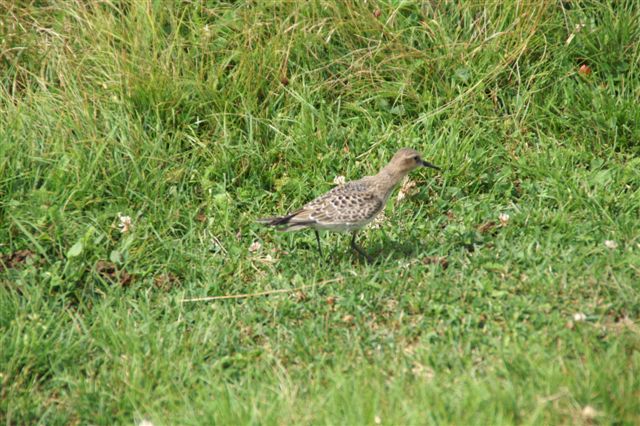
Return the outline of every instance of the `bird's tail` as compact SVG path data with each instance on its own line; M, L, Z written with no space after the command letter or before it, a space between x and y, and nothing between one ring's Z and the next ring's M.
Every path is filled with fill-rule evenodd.
M276 227L280 231L285 232L290 231L294 231L306 228L311 225L315 223L315 221L309 220L296 220L296 216L301 212L295 212L285 216L281 216L262 218L257 219L256 222L262 224L269 226Z
M277 226L286 224L287 222L290 218L290 216L277 216L275 217L258 218L255 222L269 226Z

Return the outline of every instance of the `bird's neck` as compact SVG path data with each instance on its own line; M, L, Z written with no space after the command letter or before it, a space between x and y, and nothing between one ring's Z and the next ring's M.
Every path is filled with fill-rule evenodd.
M381 191L385 194L385 199L395 187L408 173L407 171L401 171L387 166L380 170L380 172L376 175L379 187Z

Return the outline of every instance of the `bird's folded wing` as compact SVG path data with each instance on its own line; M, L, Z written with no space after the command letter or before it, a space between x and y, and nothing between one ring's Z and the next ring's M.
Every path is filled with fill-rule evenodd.
M379 212L382 207L382 201L373 194L365 192L360 193L333 191L305 205L302 210L295 218L297 220L310 220L319 223L333 224L348 223L356 223L369 220Z

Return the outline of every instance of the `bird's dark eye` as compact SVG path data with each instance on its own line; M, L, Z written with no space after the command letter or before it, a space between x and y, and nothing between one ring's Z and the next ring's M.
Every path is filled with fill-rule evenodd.
M420 159L420 157L416 155L413 159L417 161L421 160Z

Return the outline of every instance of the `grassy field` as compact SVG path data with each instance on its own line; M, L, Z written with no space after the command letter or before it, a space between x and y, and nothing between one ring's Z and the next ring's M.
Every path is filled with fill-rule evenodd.
M215 424L639 424L640 417L640 4L636 1L327 1L289 2L0 0L0 422L4 424ZM401 147L414 147L444 171L416 171L402 201L392 195L383 222L361 233L360 242L377 262L366 264L349 251L347 235L324 234L326 260L318 259L313 232L283 234L255 225L255 218L284 213L331 188L337 175L352 179L376 172ZM183 298L251 294L246 298L185 302Z

